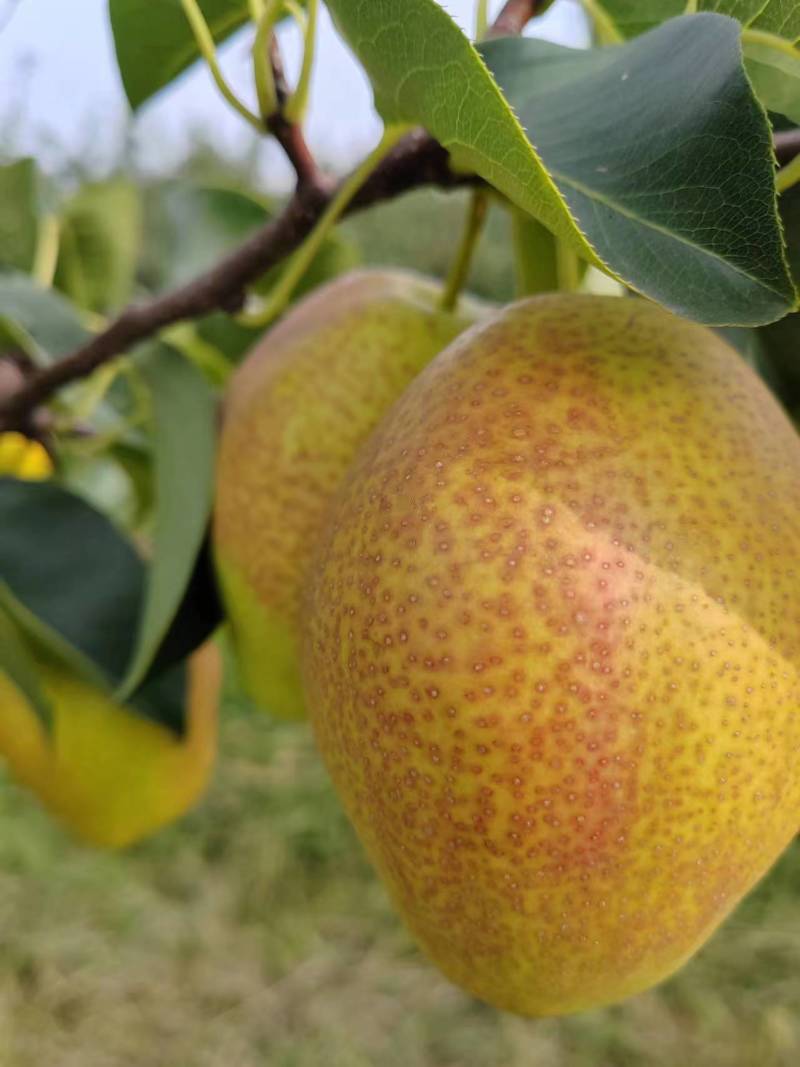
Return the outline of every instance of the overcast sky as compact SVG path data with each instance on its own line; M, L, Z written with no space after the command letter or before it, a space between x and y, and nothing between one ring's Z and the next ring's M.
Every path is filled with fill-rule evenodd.
M16 154L33 153L50 169L77 158L99 174L118 156L127 110L115 65L105 0L0 0L0 19L14 7L14 14L0 34L0 135L5 151L10 141ZM198 67L144 108L132 129L136 162L149 172L168 171L180 162L194 136L200 134L227 154L243 154L253 139L248 127L218 98L206 71ZM323 9L318 60L308 126L309 140L321 159L342 170L375 142L379 127L366 80L335 33ZM585 22L577 0L560 0L533 25L537 33L562 43L582 45L587 41ZM252 99L248 49L249 35L244 30L223 49L223 67L242 97ZM261 148L261 171L269 184L284 185L289 179L286 163L273 145ZM475 0L444 0L443 5L467 31L473 26ZM280 32L288 69L293 70L299 61L299 35L290 27Z

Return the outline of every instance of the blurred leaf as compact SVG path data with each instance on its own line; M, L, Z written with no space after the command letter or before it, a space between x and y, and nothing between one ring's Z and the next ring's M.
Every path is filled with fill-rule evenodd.
M36 166L32 159L26 158L4 166L0 166L0 267L29 271L34 263L38 233L38 203Z
M200 57L194 37L179 0L109 0L109 13L121 78L130 106L135 109L168 84ZM221 43L248 20L248 0L198 0L215 42Z
M153 553L147 577L145 598L132 657L118 691L119 698L124 700L138 687L148 672L184 597L206 530L212 501L216 432L216 399L200 372L183 357L165 345L153 345L147 352L142 368L144 377L150 387L153 402L156 506Z
M800 53L793 57L785 52L758 41L747 41L743 42L745 65L757 95L767 109L784 115L800 124Z
M698 0L697 7L698 12L710 12L729 16L738 20L743 26L774 34L790 41L796 41L800 36L800 8L795 0ZM686 9L686 0L599 0L597 4L609 17L624 37L636 36L674 17L682 15Z
M1 272L0 277L0 347L21 348L38 366L44 366L64 356L88 340L89 334L81 323L76 309L63 297L52 290L43 288L27 275L14 272Z
M152 457L148 449L123 442L117 442L109 449L109 454L124 470L132 486L135 502L135 507L130 520L130 527L136 529L146 523L155 505L154 475Z
M591 262L598 261L539 156L470 41L436 0L406 0L401 6L389 0L327 0L338 27L366 69L373 86L376 106L387 124L422 124L449 150L457 166L480 175L523 210L534 216Z
M106 518L81 499L52 482L26 482L0 478L0 582L4 582L20 605L42 623L37 636L50 645L48 630L60 638L55 650L62 657L71 648L80 654L71 658L76 669L83 674L88 659L109 682L119 678L125 668L141 600L144 566L132 548Z
M144 684L148 685L151 678L171 669L206 640L223 620L223 609L218 590L210 543L210 536L207 532L196 558L194 567L174 620L153 661Z
M141 559L108 519L78 497L52 482L26 482L0 478L0 603L21 630L91 684L105 690L118 683L130 657L144 590L145 570ZM139 712L179 733L183 732L185 668L180 664L167 667L138 691L130 703Z
M3 607L3 584L0 582L0 672L5 673L35 711L45 729L50 730L52 723L52 708L39 683L39 673L35 662L19 630Z
M185 283L198 274L210 268L271 217L272 205L264 199L243 190L194 182L169 182L151 191L147 208L148 258L144 271L150 285L155 289L171 288ZM246 328L224 313L214 313L185 328L169 333L167 340L208 373L211 381L226 376L216 354L233 364L251 347L261 332ZM324 244L294 294L295 301L315 287L357 264L361 258L357 245L342 234L334 233ZM270 271L255 284L255 290L263 293L273 285L283 268L279 266Z
M774 34L796 44L800 41L800 6L796 0L769 0L765 3L760 0L727 0L733 6L746 6L751 9L758 8L758 12L750 24L756 29Z
M61 242L55 281L55 285L80 306L95 312L104 313L118 309L128 301L132 293L142 236L142 216L140 198L136 186L120 177L109 181L85 185L65 206L61 223Z
M682 315L711 324L755 325L775 320L794 307L796 296L787 271L775 200L770 130L743 71L737 23L721 16L706 14L675 19L626 45L580 52L532 39L501 39L484 43L482 51L576 218L599 254L628 285Z
M606 13L623 37L632 37L645 32L659 24L682 14L686 8L685 0L595 0L596 5Z
M183 284L212 266L225 254L238 245L245 237L269 218L270 212L265 202L246 192L220 186L172 181L159 186L151 193L147 214L147 247L150 260L144 267L153 288L172 288Z
M196 322L196 330L201 339L212 346L235 364L239 362L256 342L264 331L260 328L253 328L242 324L229 315L218 311Z
M200 371L212 386L223 387L229 378L234 366L233 362L214 344L204 338L194 322L182 322L161 333L163 340L180 353Z
M125 467L110 449L86 456L63 450L59 458L59 482L99 511L111 518L114 523L124 529L131 529L135 523L138 505L134 486Z

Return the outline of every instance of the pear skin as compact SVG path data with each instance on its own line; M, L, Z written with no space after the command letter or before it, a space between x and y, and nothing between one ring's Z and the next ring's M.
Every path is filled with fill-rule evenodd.
M251 352L233 377L226 399L218 465L214 523L215 560L245 689L256 704L286 719L305 715L299 667L300 606L313 548L330 497L340 483L358 447L415 375L478 315L478 304L463 302L457 314L439 310L440 286L407 272L371 270L352 272L322 287L300 302Z
M353 823L399 909L424 949L453 981L499 1008L537 1017L572 1012L619 1000L661 981L692 956L796 834L800 772L800 438L777 402L735 352L711 332L640 300L562 294L521 301L453 343L411 384L357 457L329 513L310 587L304 657L307 698L319 746Z
M194 653L188 662L186 732L183 737L115 702L111 697L54 662L41 662L40 684L54 711L50 734L7 675L0 672L0 751L13 777L36 794L46 809L82 842L101 847L119 849L143 838L189 811L206 788L216 753L219 694L221 683L221 657L211 641Z

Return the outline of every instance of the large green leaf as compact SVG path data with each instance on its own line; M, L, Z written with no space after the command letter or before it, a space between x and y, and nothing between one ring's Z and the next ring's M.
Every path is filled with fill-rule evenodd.
M98 669L109 682L120 677L126 665L142 597L143 565L134 550L108 520L78 497L51 482L27 482L4 477L0 481L0 576L20 605Z
M751 0L750 7L759 6L760 10L751 23L753 28L772 33L793 43L800 43L800 6L796 0L769 0L766 4Z
M744 26L775 34L791 42L800 39L800 7L795 0L698 0L697 10L732 16ZM621 34L626 37L636 36L671 18L681 15L687 8L685 0L600 0L595 4L606 13Z
M37 365L45 365L65 355L88 339L88 332L81 323L76 309L63 297L52 290L42 287L26 274L8 271L0 273L0 350L4 347L21 348Z
M134 184L120 177L103 182L87 184L64 206L61 222L61 240L55 285L80 306L95 312L105 313L118 309L128 301L132 293L142 235L142 216L139 192Z
M194 37L180 0L109 0L109 13L121 78L130 106L135 109L172 81L199 57ZM215 41L219 43L227 38L248 20L248 0L200 0L200 5Z
M147 674L184 598L205 533L211 508L216 432L216 400L201 373L183 357L165 345L152 345L143 362L143 375L151 391L154 415L156 511L152 560L148 570L145 601L139 622L134 650L119 690L120 699L125 699L137 688Z
M201 57L180 0L109 0L109 14L121 78L130 105L134 110L175 79ZM199 0L199 4L216 44L222 43L247 22L249 15L249 0Z
M109 692L119 682L130 659L144 596L145 567L130 544L101 513L73 494L51 482L28 482L0 477L0 606L32 644L63 662L86 681ZM180 612L184 629L196 639L190 644L174 629L167 634L157 657L158 665L128 702L138 712L180 733L184 724L185 667L180 661L207 635L209 627L199 625L198 617L209 596L194 583L183 598ZM23 667L18 659L14 668L18 685ZM10 654L3 655L3 670L10 666Z
M34 262L38 229L38 203L36 167L34 161L26 158L4 166L0 166L0 267L28 271Z
M563 198L475 48L436 0L405 0L401 5L391 0L328 0L328 7L371 79L377 108L388 124L422 124L451 154L456 165L480 175L522 209L535 217L587 259L597 264L596 255L570 213Z
M603 261L628 285L681 314L714 325L755 325L779 319L794 306L796 296L787 270L776 207L769 126L742 69L738 24L713 13L675 19L625 45L580 52L531 39L500 39L481 46L488 63L529 134L567 203Z

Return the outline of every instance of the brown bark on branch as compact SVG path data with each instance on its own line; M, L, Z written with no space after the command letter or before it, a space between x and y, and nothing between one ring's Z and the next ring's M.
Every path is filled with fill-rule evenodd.
M262 227L218 264L181 288L125 309L108 327L67 358L31 376L12 396L0 399L0 430L21 427L29 411L49 398L58 389L85 376L111 358L156 334L161 329L182 320L197 318L216 310L235 311L242 307L247 286L297 248L313 229L336 190L326 189L316 182L300 186L281 214ZM414 131L402 140L373 173L348 208L348 214L426 184L449 187L475 180L455 174L449 169L447 152L423 131Z
M535 15L537 10L541 5L541 0L508 0L486 35L492 37L515 35L520 34L527 24Z
M783 166L790 162L800 154L800 129L790 129L792 130L779 131L774 134L774 141L776 156L779 164Z
M280 107L268 124L295 169L298 180L296 193L280 215L260 229L220 263L183 287L142 304L129 306L103 331L65 359L31 376L11 397L0 397L0 431L23 426L32 411L62 386L86 376L108 360L156 334L160 329L183 320L197 318L216 310L235 312L243 306L246 286L287 257L308 236L337 191L321 175L298 126L287 122ZM474 177L457 176L450 170L446 151L421 129L406 136L376 169L347 208L346 215L424 185L448 187L477 181ZM508 0L490 31L494 36L519 34L535 13L541 0ZM280 106L285 101L287 90L280 53L273 37L270 56Z

